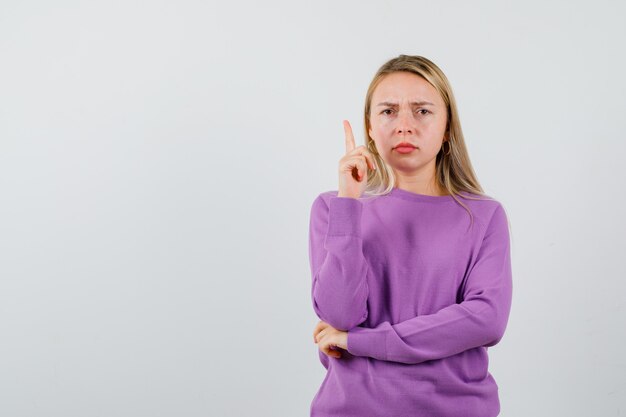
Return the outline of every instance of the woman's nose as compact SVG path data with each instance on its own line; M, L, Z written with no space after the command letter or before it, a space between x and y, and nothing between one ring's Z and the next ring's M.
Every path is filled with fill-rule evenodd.
M397 125L396 127L397 133L414 133L412 125L413 121L411 111L399 111L397 121Z

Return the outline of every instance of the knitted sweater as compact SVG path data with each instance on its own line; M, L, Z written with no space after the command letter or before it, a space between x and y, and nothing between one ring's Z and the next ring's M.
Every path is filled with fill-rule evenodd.
M458 197L470 210L473 216L451 196L429 196L395 188L385 196L353 198L337 196L337 191L323 192L313 202L310 215L309 257L312 276L311 296L314 312L322 320L340 330L348 331L347 350L341 349L342 358L332 358L318 350L326 375L310 406L310 417L490 417L499 415L498 385L488 369L488 349L502 340L510 312L512 296L512 278L508 221L502 204L488 196L478 200Z

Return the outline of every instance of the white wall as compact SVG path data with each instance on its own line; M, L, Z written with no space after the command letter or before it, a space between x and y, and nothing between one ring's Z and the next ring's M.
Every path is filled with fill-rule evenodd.
M426 56L440 66L453 84L472 161L485 191L505 205L512 227L514 301L506 336L490 353L490 370L500 387L502 416L616 416L625 411L623 342L626 325L624 257L624 176L626 85L624 4L610 1L497 2L347 1L340 2L74 1L0 1L0 416L305 416L324 375L311 334L317 320L311 305L307 247L309 207L318 193L337 188L337 163L344 149L343 118L350 120L362 144L362 108L367 85L380 64L401 53Z

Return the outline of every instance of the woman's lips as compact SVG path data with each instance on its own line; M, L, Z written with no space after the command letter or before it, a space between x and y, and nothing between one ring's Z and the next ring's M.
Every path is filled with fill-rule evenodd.
M400 146L395 148L396 151L403 154L407 154L410 153L415 150L415 148L411 146Z

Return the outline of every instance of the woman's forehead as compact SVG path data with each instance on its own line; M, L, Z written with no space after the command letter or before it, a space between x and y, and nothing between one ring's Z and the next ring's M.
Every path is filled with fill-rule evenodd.
M430 83L420 76L410 73L403 73L399 72L386 75L380 82L374 91L372 97L373 105L377 105L382 102L387 102L399 104L407 101L411 103L428 102L434 105L443 103L438 92Z

